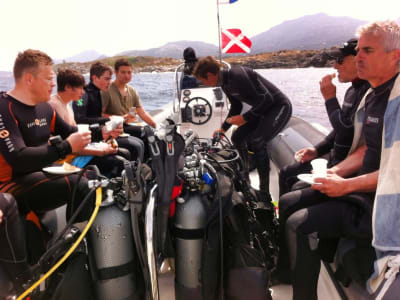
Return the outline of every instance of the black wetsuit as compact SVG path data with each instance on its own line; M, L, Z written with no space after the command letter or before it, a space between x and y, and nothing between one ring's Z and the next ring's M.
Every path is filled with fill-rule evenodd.
M42 103L32 106L24 104L5 93L0 93L0 100L0 146L0 192L10 193L17 199L19 210L23 213L27 213L31 210L38 212L49 211L68 202L68 216L72 213L73 207L77 207L89 191L85 177L78 182L78 175L74 174L66 175L54 175L43 172L42 168L50 165L66 154L72 153L70 145L65 139L72 133L76 131L75 127L69 125L62 120L48 103ZM63 140L62 144L63 152L48 143L51 135L60 135ZM93 203L88 202L78 220L87 219L92 211ZM78 184L76 197L73 204L71 198L73 188Z
M103 125L111 119L107 117L102 117L102 102L100 89L91 82L85 87L85 93L81 101L73 101L73 107L75 119L78 124L98 124ZM124 126L124 130L130 134L133 133L134 136L128 137L120 137L116 139L120 148L127 149L131 155L131 159L139 158L143 161L144 151L144 142L137 136L140 135L140 130L138 133L137 125L135 129L134 126Z
M322 141L315 146L319 157L329 153L328 162L328 167L333 166L345 159L351 146L354 133L354 114L363 96L370 86L369 83L363 80L358 80L353 82L351 87L347 89L341 109L337 97L326 100L325 104L329 119L333 129ZM280 191L281 195L290 191L294 183L298 182L297 175L303 173L310 173L312 168L310 162L302 163L297 162L282 169L279 175ZM298 187L297 185L293 188L304 187L301 183Z
M354 193L336 198L330 198L324 194L311 192L309 187L300 191L296 191L286 194L281 198L285 202L291 202L290 208L298 205L298 210L289 216L286 223L286 236L290 253L293 273L293 299L317 299L317 286L321 254L317 251L318 243L317 239L334 239L343 237L359 239L372 239L372 210L375 193ZM367 147L361 168L357 175L372 173L378 170L380 161L384 115L390 93L397 75L395 77L375 89L366 97L365 112L362 116L365 141ZM307 198L307 193L311 193L308 199L308 208L302 208L302 199Z
M27 262L26 247L24 239L23 230L15 199L9 194L4 194L0 193L0 209L3 214L2 221L0 224L0 268L5 271L8 276L14 283L14 285L22 284L28 279L30 279L30 275L29 266ZM5 291L0 291L0 298L4 296ZM17 286L15 287L17 290L21 287Z
M250 110L242 114L246 123L238 128L232 136L232 141L239 150L243 158L247 158L247 144L255 154L256 165L260 179L260 190L269 193L269 159L266 144L281 131L288 122L291 116L292 110L292 106L290 101L286 95L274 85L250 68L244 67L234 67L229 70L220 71L219 79L219 83L229 99L231 106L227 118L241 114L244 102L252 107ZM222 129L227 130L231 125L225 121L222 126Z

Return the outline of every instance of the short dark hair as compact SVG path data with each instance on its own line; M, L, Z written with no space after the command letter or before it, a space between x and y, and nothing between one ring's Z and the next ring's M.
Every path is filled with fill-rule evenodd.
M124 58L119 58L121 59L116 60L114 67L115 71L117 72L121 66L126 66L133 67L132 63L128 62L130 61Z
M68 85L74 88L75 87L83 87L85 84L85 80L83 76L77 71L70 69L60 69L57 74L57 88L58 92L61 92L65 91L65 87Z
M92 64L90 68L90 80L92 80L92 77L95 76L99 78L100 77L107 71L109 71L112 75L112 68L108 65L102 62L97 62L93 64Z
M199 60L194 67L193 71L193 75L197 78L207 78L207 73L217 74L219 71L221 67L221 65L215 58L211 56L207 56L207 57L199 59Z
M29 49L19 53L14 63L13 72L14 78L16 82L22 77L23 73L27 71L36 74L37 70L40 65L49 66L53 66L53 61L48 55L43 52L39 50Z

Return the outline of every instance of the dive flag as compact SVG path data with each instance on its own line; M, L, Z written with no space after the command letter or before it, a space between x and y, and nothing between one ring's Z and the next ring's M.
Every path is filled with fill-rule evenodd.
M250 50L252 43L245 35L243 35L240 29L223 29L221 33L222 41L222 52L225 53L250 53Z
M239 0L218 0L218 4L231 4Z

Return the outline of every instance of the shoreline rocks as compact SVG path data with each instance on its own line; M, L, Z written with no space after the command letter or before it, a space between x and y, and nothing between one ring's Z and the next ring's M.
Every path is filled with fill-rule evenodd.
M329 49L315 50L287 50L244 56L227 57L223 59L232 65L238 65L250 67L254 69L285 68L331 67L332 67L333 63L326 54L326 52L332 50L333 48ZM148 57L127 57L133 64L135 72L173 72L177 66L183 62L183 60L170 58ZM94 61L90 62L82 63L63 63L55 65L55 69L62 68L71 68L76 70L83 74L89 73L90 66ZM100 60L112 66L113 66L116 59L121 57L113 57Z

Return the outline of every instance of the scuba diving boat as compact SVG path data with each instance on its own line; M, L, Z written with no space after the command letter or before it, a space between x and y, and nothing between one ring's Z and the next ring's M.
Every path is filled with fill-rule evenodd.
M162 125L156 131L144 126L143 131L151 151L151 160L144 162L136 161L127 163L121 177L112 179L94 178L91 182L93 193L101 187L103 191L97 193L97 207L89 223L78 226L63 223L65 212L62 208L42 216L43 228L48 228L55 236L46 251L35 262L42 281L28 291L21 299L33 291L32 299L105 299L109 300L132 299L160 300L208 299L291 299L291 287L287 285L269 286L269 280L276 263L277 253L277 228L276 207L261 200L258 190L258 176L255 171L250 171L250 183L244 178L242 160L226 136L212 137L213 132L224 121L229 109L229 102L221 88L199 87L181 88L181 72L183 65L179 65L175 73L176 96L173 103L153 113L153 118ZM297 150L317 144L326 135L320 128L293 116L288 124L268 145L271 162L270 187L273 200L279 207L279 170L294 162L294 154ZM359 285L353 282L346 288L335 278L336 265L324 263L321 268L318 291L320 299L373 299ZM10 288L10 283L0 269L0 291L5 292ZM71 254L67 261L58 269L53 268ZM41 239L42 231L37 238Z

